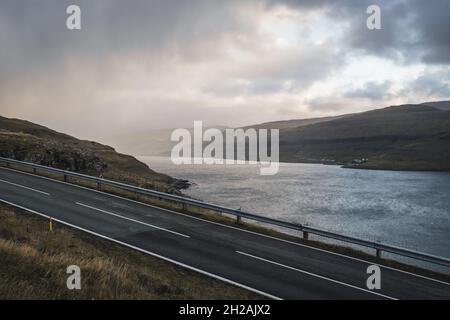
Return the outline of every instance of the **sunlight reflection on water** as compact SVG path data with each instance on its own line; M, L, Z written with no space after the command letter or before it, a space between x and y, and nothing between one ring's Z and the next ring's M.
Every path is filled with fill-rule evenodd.
M389 171L355 170L317 164L280 164L279 173L273 176L260 176L258 165L186 165L176 166L171 163L169 158L157 157L138 157L153 169L195 183L185 193L196 198L213 203L243 210L287 221L296 222L366 239L383 242L450 258L450 173L440 172L411 172Z

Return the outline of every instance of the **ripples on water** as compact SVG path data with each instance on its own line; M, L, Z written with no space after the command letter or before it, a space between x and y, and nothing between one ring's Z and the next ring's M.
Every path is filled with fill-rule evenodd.
M278 174L271 176L260 176L258 165L231 165L227 166L189 165L174 166L168 158L156 157L139 157L154 170L165 173L177 178L186 179L196 184L184 192L189 195L213 203L235 208L241 207L245 211L259 214L287 221L306 224L327 230L387 243L442 256L450 257L450 172L415 172L356 170L317 164L293 164L281 163Z

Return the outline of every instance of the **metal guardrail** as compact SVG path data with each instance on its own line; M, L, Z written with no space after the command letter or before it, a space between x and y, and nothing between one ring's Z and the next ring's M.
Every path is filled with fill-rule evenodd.
M369 248L375 249L377 258L381 258L381 253L386 252L435 264L450 267L450 259L420 252L399 247L366 240L354 237L347 236L299 224L279 220L241 211L234 209L212 204L202 201L157 191L147 189L123 183L69 171L7 158L0 157L0 163L5 163L7 167L14 163L25 167L32 168L34 173L39 169L55 173L59 173L63 175L65 181L67 181L67 177L74 177L96 182L99 190L102 185L106 185L137 193L177 202L184 205L191 205L235 216L239 224L242 218L301 232L303 233L303 238L307 240L309 235L312 234L319 236Z

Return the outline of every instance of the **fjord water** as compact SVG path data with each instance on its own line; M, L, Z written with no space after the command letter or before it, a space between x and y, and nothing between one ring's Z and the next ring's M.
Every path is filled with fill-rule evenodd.
M305 224L323 229L370 240L377 241L450 258L450 172L419 172L362 170L346 169L335 166L316 164L297 164L281 163L278 174L271 176L260 176L258 165L173 165L169 158L157 157L138 157L153 169L180 179L186 179L195 184L185 191L187 195L209 202L271 217L287 221Z

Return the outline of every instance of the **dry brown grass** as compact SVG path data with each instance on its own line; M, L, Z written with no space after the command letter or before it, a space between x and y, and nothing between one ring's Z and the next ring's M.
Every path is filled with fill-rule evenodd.
M70 228L57 224L51 233L48 228L48 221L42 218L5 205L0 205L0 299L258 299L262 297L247 291L174 265L144 254ZM81 268L82 290L68 290L66 286L67 277L66 268L73 263Z

